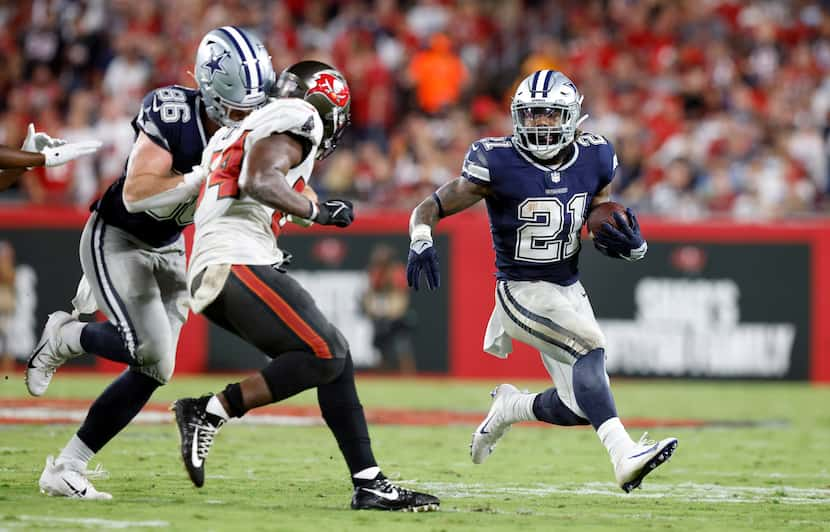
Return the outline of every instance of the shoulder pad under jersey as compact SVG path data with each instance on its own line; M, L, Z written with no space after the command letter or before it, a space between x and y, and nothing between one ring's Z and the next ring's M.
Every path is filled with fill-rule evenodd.
M315 147L321 142L323 131L323 124L315 108L304 100L296 98L278 98L272 100L266 105L247 116L240 126L244 129L250 131L246 143L250 146L255 142L274 133L292 133L309 139Z
M472 143L465 157L462 167L461 176L468 180L477 184L487 186L491 184L491 174L492 162L490 158L494 150L505 149L512 149L512 144L508 137L488 137L476 141Z
M176 85L156 88L144 96L139 111L132 124L136 132L140 131L144 133L156 144L172 153L177 147L181 139L183 125L195 119L195 99L194 90Z

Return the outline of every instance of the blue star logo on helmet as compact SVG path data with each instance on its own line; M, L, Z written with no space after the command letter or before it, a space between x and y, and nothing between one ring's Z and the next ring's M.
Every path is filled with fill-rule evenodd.
M211 82L217 72L228 75L228 73L221 64L226 58L230 57L230 53L226 50L222 50L217 56L215 46L212 50L211 57L209 61L202 65L202 68L208 70L208 78Z

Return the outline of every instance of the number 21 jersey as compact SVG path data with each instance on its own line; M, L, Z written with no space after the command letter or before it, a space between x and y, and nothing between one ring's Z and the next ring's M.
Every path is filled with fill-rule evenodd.
M542 280L562 285L570 285L578 280L578 255L581 246L580 231L594 196L612 181L617 162L613 147L604 137L583 132L565 149L563 162L553 165L532 157L515 146L510 137L485 138L472 143L462 166L462 177L490 189L486 201L495 253L498 279L527 281Z

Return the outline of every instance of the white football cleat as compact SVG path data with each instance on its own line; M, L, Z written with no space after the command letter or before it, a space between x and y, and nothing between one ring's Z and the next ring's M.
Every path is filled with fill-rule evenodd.
M513 423L535 419L526 413L528 405L526 401L519 405L519 399L528 398L536 395L522 392L512 384L499 384L491 393L493 400L491 407L486 417L473 433L470 448L470 452L473 462L477 464L482 464L493 451L497 442L510 428Z
M46 465L38 482L41 493L51 496L57 496L93 500L105 500L112 499L111 494L97 491L89 480L87 476L101 476L106 475L99 465L94 471L87 471L81 463L69 460L56 463L52 456L47 456Z
M639 442L633 445L614 466L616 480L619 486L627 493L638 487L646 476L659 466L668 461L678 446L677 438L670 437L657 442L647 439L647 433L644 433Z
M57 311L49 315L38 343L29 358L24 378L29 393L34 396L39 396L45 393L56 370L67 361L82 354L82 352L72 352L62 338L60 334L61 327L75 319L71 314L61 311Z

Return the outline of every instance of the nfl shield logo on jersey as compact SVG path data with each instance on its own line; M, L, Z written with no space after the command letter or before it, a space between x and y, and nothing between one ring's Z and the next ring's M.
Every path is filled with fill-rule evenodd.
M560 172L556 171L552 171L550 174L550 178L552 183L559 183L561 179Z

